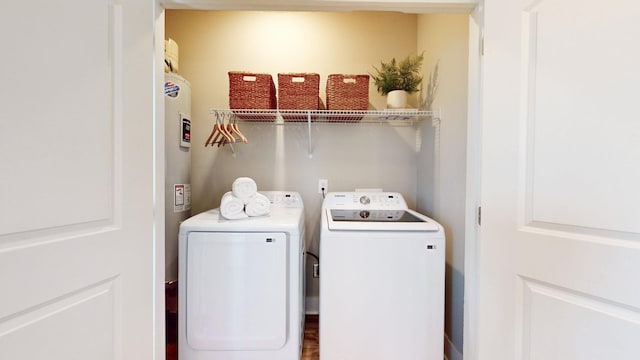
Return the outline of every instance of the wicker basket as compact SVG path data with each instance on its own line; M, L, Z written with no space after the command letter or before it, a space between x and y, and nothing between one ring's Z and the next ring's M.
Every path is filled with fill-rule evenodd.
M332 74L328 76L326 88L326 94L327 98L326 103L328 110L367 110L369 106L369 75L354 75Z
M290 73L286 74L278 73L278 108L282 110L318 110L320 106L319 91L320 75L315 73ZM307 116L297 115L290 115L282 114L283 118L288 121L301 120L307 120Z
M275 119L275 112L265 110L277 109L276 90L272 76L270 74L252 73L246 72L232 71L228 73L229 77L229 105L230 109L257 110L256 113L264 113L267 115L258 115L254 116L250 114L237 115L244 119L258 121L270 121Z

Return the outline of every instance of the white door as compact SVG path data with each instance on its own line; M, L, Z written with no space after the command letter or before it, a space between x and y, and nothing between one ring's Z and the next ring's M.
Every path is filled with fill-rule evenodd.
M475 359L590 360L640 358L640 118L638 112L640 73L640 4L634 0L589 1L577 0L485 0L483 72L482 221L478 243L477 317Z
M155 313L163 311L154 302L154 225L154 193L152 56L153 52L153 4L149 1L125 0L76 0L58 1L35 0L31 1L2 1L0 5L0 80L0 337L0 359L23 360L71 360L144 359L163 358L161 322L155 325Z

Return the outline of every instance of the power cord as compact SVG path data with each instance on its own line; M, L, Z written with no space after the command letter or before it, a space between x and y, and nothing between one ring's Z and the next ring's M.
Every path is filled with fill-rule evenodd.
M315 254L308 251L307 250L306 254L311 256L315 258L318 263L319 261L319 257Z

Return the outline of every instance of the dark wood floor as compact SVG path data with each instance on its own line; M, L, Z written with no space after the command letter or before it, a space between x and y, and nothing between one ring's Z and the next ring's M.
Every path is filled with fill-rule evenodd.
M305 321L303 351L302 355L301 360L319 360L319 338L318 315L307 315Z
M178 344L177 346L178 338L178 282L172 282L165 285L165 311L166 333L166 360L178 360Z

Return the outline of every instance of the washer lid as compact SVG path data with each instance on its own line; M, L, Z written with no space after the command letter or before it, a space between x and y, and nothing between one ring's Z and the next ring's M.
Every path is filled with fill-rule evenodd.
M436 232L441 230L441 226L433 220L425 216L410 209L400 210L390 210L386 209L380 210L365 210L357 209L353 210L345 209L326 209L326 216L328 228L330 230L348 231L349 230L372 231L413 231Z
M360 210L356 209L352 210L346 209L330 209L331 217L333 221L353 221L376 222L427 222L427 220L416 216L405 210Z

